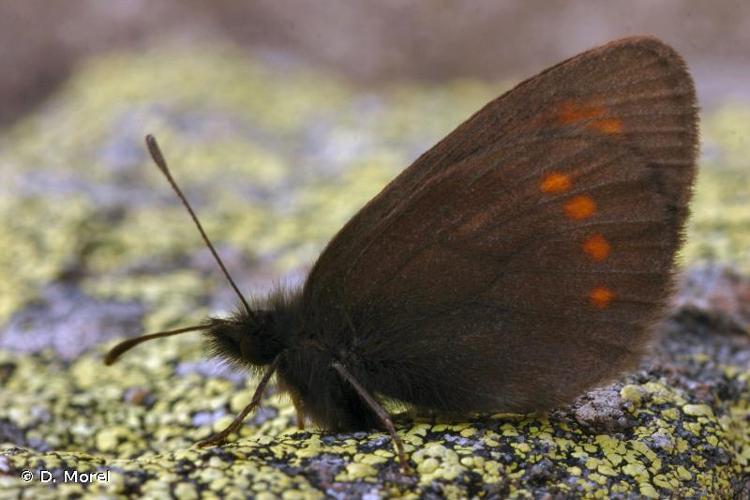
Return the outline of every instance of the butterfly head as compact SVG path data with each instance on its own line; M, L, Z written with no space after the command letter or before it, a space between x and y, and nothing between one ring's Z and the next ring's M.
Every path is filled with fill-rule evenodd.
M274 359L285 347L282 336L277 334L277 324L271 311L254 311L252 316L243 308L239 308L230 318L211 318L208 327L205 332L210 352L215 356L234 364L241 365L263 366L271 363Z

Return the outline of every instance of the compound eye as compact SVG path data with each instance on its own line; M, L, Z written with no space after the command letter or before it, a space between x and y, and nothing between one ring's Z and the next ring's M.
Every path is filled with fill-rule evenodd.
M252 360L255 353L253 348L251 344L252 340L244 337L240 343L240 349L241 355L243 359Z
M242 339L240 343L240 352L243 359L248 362L254 365L264 365L270 363L266 356L264 356L262 340L257 337L246 335Z

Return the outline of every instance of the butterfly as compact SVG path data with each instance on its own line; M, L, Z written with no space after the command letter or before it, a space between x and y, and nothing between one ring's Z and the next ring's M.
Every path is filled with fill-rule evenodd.
M695 91L688 69L677 52L653 37L634 37L611 42L550 67L487 104L396 177L337 233L314 264L303 286L288 292L276 291L251 306L232 279L170 171L154 137L146 137L150 154L185 206L240 301L231 318L210 318L198 325L128 339L111 349L105 360L109 365L127 350L145 340L202 329L214 354L239 366L265 369L252 401L225 430L200 443L213 446L222 443L258 405L269 382L275 374L280 388L290 394L301 426L307 418L326 430L387 428L403 468L408 466L403 446L383 402L392 400L417 409L445 412L534 412L564 405L589 388L606 383L635 365L646 352L672 289L675 257L682 241L696 169L698 123Z

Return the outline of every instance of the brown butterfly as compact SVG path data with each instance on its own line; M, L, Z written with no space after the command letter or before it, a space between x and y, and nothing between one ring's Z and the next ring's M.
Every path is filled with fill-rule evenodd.
M348 222L323 251L301 290L272 293L269 299L251 308L232 280L172 176L153 137L146 138L153 158L185 205L241 302L231 319L209 318L204 324L138 337L119 344L106 356L107 364L143 340L203 329L215 354L244 367L267 367L251 402L227 429L200 444L211 445L222 443L257 405L273 373L294 402L301 426L306 417L327 430L387 428L395 444L403 467L407 467L403 446L381 401L394 399L414 408L451 412L530 412L565 404L587 389L606 382L635 365L648 346L653 325L662 312L671 289L675 254L681 243L694 178L698 134L694 86L683 60L673 49L653 37L635 37L612 42L551 67L486 105L398 176Z

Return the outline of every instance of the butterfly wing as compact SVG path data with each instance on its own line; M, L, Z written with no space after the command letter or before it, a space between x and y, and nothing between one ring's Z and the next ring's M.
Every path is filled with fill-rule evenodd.
M356 377L372 391L417 405L447 410L488 410L525 411L555 406L633 365L650 338L649 328L663 307L670 290L674 256L680 243L695 171L697 116L693 85L683 61L671 48L652 38L631 38L608 44L565 61L524 82L480 110L398 176L345 225L320 256L303 290L303 306L317 337L343 355L361 359Z

